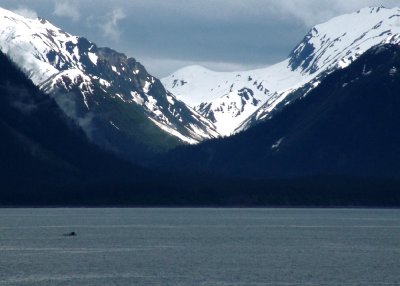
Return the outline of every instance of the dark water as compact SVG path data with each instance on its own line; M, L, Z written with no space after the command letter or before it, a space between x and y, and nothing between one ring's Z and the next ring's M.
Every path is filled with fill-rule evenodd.
M280 285L400 285L400 210L321 210L297 209L117 209L0 209L0 285L202 285ZM77 237L66 237L62 234L76 231Z

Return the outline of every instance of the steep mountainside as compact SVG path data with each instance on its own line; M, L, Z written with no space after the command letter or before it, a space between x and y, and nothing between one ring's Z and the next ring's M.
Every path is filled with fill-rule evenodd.
M70 35L43 19L32 20L24 18L4 9L0 9L0 50L7 55L44 91L52 95L66 114L77 122L94 142L134 157L143 154L143 150L164 150L176 145L180 142L195 143L218 135L213 125L166 90L159 80L147 73L144 67L135 60L108 48L101 48L84 38ZM135 149L142 151L135 153Z
M221 134L228 135L248 128L256 123L265 119L278 107L284 106L291 102L294 98L303 96L318 85L322 78L333 71L346 67L371 47L381 43L398 43L400 39L400 8L387 9L382 7L369 7L354 13L336 17L323 24L313 27L303 40L293 51L285 61L263 69L248 71L224 73L211 71L197 66L184 68L162 80L167 89L171 91L180 99L186 102L214 123Z
M326 77L322 82L305 97L296 100L267 121L237 135L224 139L213 140L190 148L179 148L167 157L167 165L178 167L184 170L189 167L228 176L244 176L260 178L295 178L307 176L355 176L373 178L400 178L400 166L400 49L398 45L386 44L374 47L345 69L339 70Z
M0 206L69 206L73 205L84 206L143 205L147 206L170 205L184 205L231 204L231 197L240 193L244 194L236 202L246 201L246 193L242 190L226 192L220 187L231 184L218 178L188 177L137 167L101 150L88 141L83 131L70 119L66 116L53 99L38 89L5 55L0 52L0 70L5 72L0 73L0 202Z
M53 99L44 94L0 52L0 70L8 72L0 73L0 182L0 206L169 206L306 206L398 206L400 202L399 188L400 182L396 180L385 181L348 179L338 178L316 178L293 180L259 180L212 176L195 172L190 175L180 173L162 172L136 167L101 151L88 141L84 133L60 109ZM205 162L203 157L196 163ZM391 75L397 73L392 68Z
M29 201L29 197L38 197L42 194L42 201L45 202L74 196L75 192L96 189L101 190L96 186L123 183L129 178L142 178L145 173L144 171L101 151L87 140L86 136L74 122L65 116L53 99L41 92L7 57L0 53L0 70L7 72L0 73L0 173L1 183L0 204L6 201L14 202ZM138 187L141 181L137 180Z

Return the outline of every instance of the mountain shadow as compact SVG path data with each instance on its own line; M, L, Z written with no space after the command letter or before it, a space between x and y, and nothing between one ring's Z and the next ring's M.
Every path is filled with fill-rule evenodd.
M313 95L291 107L293 115L285 119L286 125L276 126L276 130L261 126L229 139L210 142L195 147L179 149L170 160L170 164L179 164L177 153L188 158L180 159L187 172L170 168L168 171L137 167L114 156L100 149L88 141L83 131L64 115L52 98L42 92L4 55L0 54L0 107L0 206L229 206L395 206L400 205L400 197L397 191L400 182L396 180L361 180L353 177L314 177L295 179L267 179L262 176L269 165L262 165L264 157L256 158L257 152L262 145L271 148L270 144L276 144L276 138L282 135L279 131L293 130L292 124L296 121L296 115L301 114L308 105L307 100L313 102ZM232 149L226 149L237 147L237 142L242 142L241 149L228 161L224 159ZM388 79L396 80L397 74L390 64ZM247 179L241 165L233 165L239 162L250 167ZM269 153L278 155L288 143L283 140L277 151ZM378 56L388 54L387 50L398 50L393 47L387 47ZM216 174L205 174L206 167L212 169ZM266 130L274 133L264 138ZM256 172L250 172L261 166L265 166ZM283 160L279 167L283 169L285 165ZM230 172L229 170L238 170L242 172ZM253 150L255 156L249 156ZM243 161L245 155L250 157ZM392 119L398 115L390 115Z
M400 177L400 46L387 44L375 47L368 51L346 69L336 71L325 79L307 95L285 107L271 119L235 136L229 138L214 140L195 146L181 147L176 149L165 158L164 164L179 170L194 170L234 177L265 179L293 179L305 177L325 176L360 177L383 179Z

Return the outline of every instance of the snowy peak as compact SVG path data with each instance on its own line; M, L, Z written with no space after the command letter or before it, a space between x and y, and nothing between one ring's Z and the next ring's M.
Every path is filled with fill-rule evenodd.
M4 9L0 9L0 50L14 61L31 79L38 86L48 93L55 97L61 108L71 117L79 122L86 121L88 116L103 120L107 126L125 137L134 137L144 144L148 144L150 138L137 139L139 133L134 130L137 126L154 135L154 128L187 143L196 143L203 140L219 136L212 123L207 120L167 91L159 80L148 73L144 67L134 59L108 48L100 48L85 38L74 36L54 26L44 19L27 19ZM64 105L66 98L73 98L73 104L69 101L68 106ZM120 112L106 110L112 107L120 109ZM72 92L78 95L73 97L65 95ZM139 117L148 123L139 124ZM153 127L145 128L147 124L153 125ZM95 126L99 130L106 127ZM117 140L108 138L107 142Z
M222 136L230 136L235 130L235 126L239 123L234 121L240 121L240 118L250 116L252 110L258 107L262 100L255 98L253 90L249 88L243 88L239 90L230 90L229 94L208 103L203 103L196 107L196 111L213 122Z
M27 19L4 9L0 8L0 23L1 27L0 34L0 43L1 51L10 57L28 74L35 84L39 84L50 76L58 72L55 66L49 65L50 61L47 55L51 58L50 50L58 54L63 61L68 61L73 55L64 52L69 44L77 43L78 39L52 25L48 22L41 19Z
M338 16L323 24L318 25L312 28L301 43L297 46L289 56L290 62L290 67L294 70L300 70L304 73L312 74L321 70L325 70L346 67L368 49L377 44L385 42L390 42L392 37L400 32L400 8L389 9L382 7L369 7L360 10L355 13Z
M353 13L336 17L311 29L302 42L298 44L290 54L287 60L269 67L250 71L230 72L214 72L198 66L191 66L180 70L170 76L163 79L164 85L181 99L189 104L215 124L219 133L227 135L247 129L261 120L265 120L276 110L285 106L298 97L304 96L319 84L322 79L335 70L344 68L348 66L373 46L384 43L398 44L400 40L400 8L389 9L382 7L368 7ZM250 89L255 100L243 101L239 92L243 89Z
M231 134L239 124L253 113L265 102L265 98L272 97L275 93L273 87L277 85L285 88L292 85L299 80L287 77L282 71L287 70L287 63L274 65L267 74L264 69L252 71L228 72L217 72L196 66L191 66L180 70L166 78L162 79L163 84L180 99L188 104L216 125L218 132L222 135L226 136Z

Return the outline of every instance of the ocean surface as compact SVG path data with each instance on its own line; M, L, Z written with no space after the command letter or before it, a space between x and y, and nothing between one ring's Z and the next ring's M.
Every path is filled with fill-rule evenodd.
M400 285L400 210L296 209L0 209L0 285L197 285L211 286L230 285L275 285L280 286L303 285L315 286L334 285ZM73 237L63 236L73 231L78 235Z

